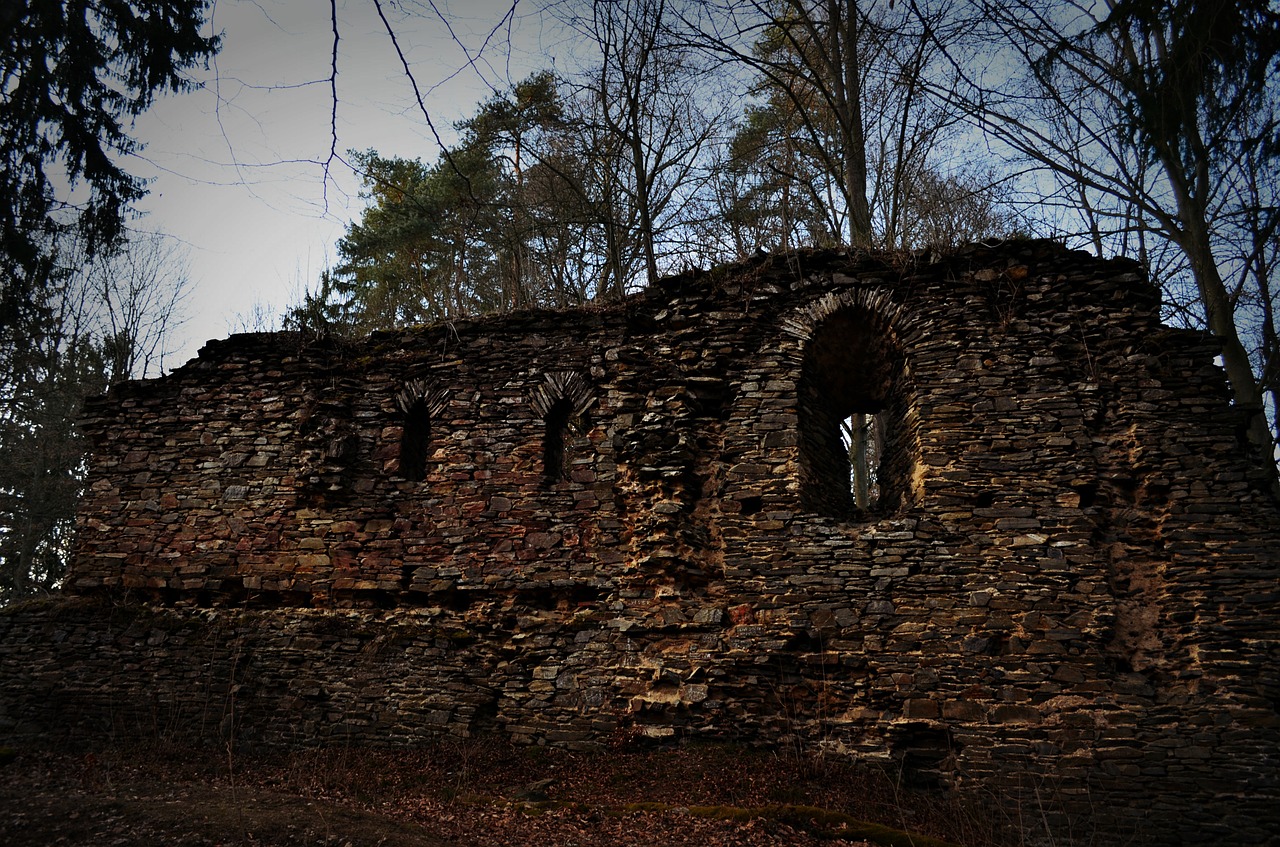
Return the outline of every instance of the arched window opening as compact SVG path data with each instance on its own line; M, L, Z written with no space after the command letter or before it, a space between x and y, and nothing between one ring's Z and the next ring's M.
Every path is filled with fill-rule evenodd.
M570 479L575 463L583 463L593 448L585 435L590 429L588 410L594 402L593 392L582 376L573 371L555 371L544 374L541 382L532 386L529 396L529 403L536 420L540 417L543 423L542 460L542 486L552 488Z
M413 403L405 414L399 454L399 474L409 481L417 482L425 479L430 440L430 415L425 399L418 399Z
M572 456L567 443L573 407L568 398L558 398L546 412L543 446L544 480L547 485L553 485L568 479Z
M914 433L907 426L910 392L903 359L891 330L871 312L851 305L830 315L815 329L805 346L798 397L801 499L804 507L819 514L844 519L888 513L898 508L907 494L913 460Z

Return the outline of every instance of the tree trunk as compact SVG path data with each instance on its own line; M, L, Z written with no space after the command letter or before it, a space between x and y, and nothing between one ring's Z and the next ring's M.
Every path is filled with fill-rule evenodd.
M870 492L870 478L868 462L869 422L866 414L856 413L850 418L850 438L849 455L853 479L853 489L855 504L859 509L865 509L869 506Z
M1275 484L1275 438L1267 423L1262 394L1255 379L1247 351L1240 340L1229 295L1211 251L1207 230L1199 221L1189 220L1180 246L1188 257L1204 307L1209 330L1222 341L1224 366L1236 405L1247 411L1249 417L1248 438L1261 451L1264 468L1270 468L1273 488Z
M867 188L866 142L862 111L862 90L858 43L858 17L857 0L849 0L847 9L841 7L840 0L828 0L828 27L831 39L831 54L834 60L838 57L841 65L837 70L837 101L841 112L839 116L845 145L844 174L845 189L849 204L850 246L869 247L872 242L872 230Z

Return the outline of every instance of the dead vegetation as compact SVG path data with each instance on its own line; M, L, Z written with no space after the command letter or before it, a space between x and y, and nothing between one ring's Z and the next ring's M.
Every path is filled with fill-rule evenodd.
M689 843L712 845L884 845L920 847L950 843L978 847L1004 845L991 819L932 795L905 792L889 775L856 768L848 762L724 746L580 753L539 747L513 747L496 740L449 741L410 750L329 749L304 751L239 751L159 745L11 750L0 762L0 827L9 845L294 845L457 847L464 845L659 845Z

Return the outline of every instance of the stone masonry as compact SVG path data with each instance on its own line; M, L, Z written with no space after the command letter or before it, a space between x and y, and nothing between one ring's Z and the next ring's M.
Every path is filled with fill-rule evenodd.
M1045 809L1055 829L1144 843L1275 843L1280 828L1279 509L1245 442L1243 413L1231 406L1212 337L1159 324L1159 294L1132 261L1099 259L1046 242L1023 241L936 254L794 253L667 279L615 306L473 318L338 343L273 333L230 337L166 378L122 385L89 405L84 425L95 446L67 596L0 612L0 729L11 738L158 732L271 743L410 744L441 733L502 732L521 742L588 746L630 740L707 738L802 745L887 764L912 780ZM864 414L874 421L872 499L856 507L840 423Z

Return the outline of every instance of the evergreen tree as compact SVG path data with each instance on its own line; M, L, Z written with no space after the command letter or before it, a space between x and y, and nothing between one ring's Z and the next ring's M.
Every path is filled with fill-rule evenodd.
M155 325L153 306L138 308L148 295L146 282L122 299L114 280L130 272L114 264L128 240L125 225L133 205L146 193L145 183L125 170L120 160L141 148L129 135L129 122L149 106L157 94L191 87L185 70L208 60L218 48L219 38L201 33L210 0L132 0L126 3L88 3L75 0L12 0L0 5L0 197L0 348L0 604L56 583L64 571L82 473L84 447L73 425L83 399L151 356L149 334L171 325L172 309Z
M119 160L140 147L128 134L128 123L147 108L158 93L190 88L185 70L206 61L218 50L219 38L201 33L210 0L134 0L128 3L86 3L73 0L11 0L0 7L0 196L0 309L0 327L15 327L40 301L36 289L54 273L51 263L58 238L73 232L86 255L109 251L121 239L129 210L147 191L143 181L125 171ZM88 194L73 198L54 188L61 181Z

